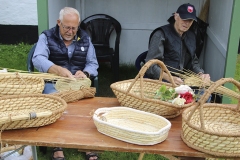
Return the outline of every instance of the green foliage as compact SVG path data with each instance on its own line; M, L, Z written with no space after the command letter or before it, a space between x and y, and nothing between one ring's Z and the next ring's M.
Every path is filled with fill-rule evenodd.
M154 98L159 99L163 101L170 101L174 99L174 97L175 99L177 95L174 88L170 87L168 89L166 85L161 85L161 87L157 90Z
M28 52L29 52L32 46L33 45L23 44L25 43L20 43L16 45L1 45L0 43L0 68L8 68L22 70L27 70L26 64Z
M238 54L237 58L236 67L234 79L238 81L240 81L240 54ZM238 103L238 99L232 98L231 101L232 104L237 104ZM233 89L235 92L240 93L240 92L236 86L234 86Z

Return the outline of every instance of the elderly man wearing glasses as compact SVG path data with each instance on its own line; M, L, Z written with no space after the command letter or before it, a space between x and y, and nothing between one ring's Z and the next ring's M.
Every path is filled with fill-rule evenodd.
M97 70L99 66L97 60L95 50L92 43L90 38L86 32L79 28L80 21L80 17L79 13L75 8L65 7L60 11L56 26L48 30L43 31L38 40L34 54L32 59L34 66L38 71L42 72L46 72L56 74L60 76L72 78L83 78L87 77L89 78L98 76ZM55 92L56 91L52 84L46 83L44 91L46 94Z
M83 30L79 28L80 21L80 17L79 13L75 8L65 7L60 11L56 26L48 30L43 31L38 40L34 54L32 60L34 66L38 71L43 72L52 73L61 76L65 77L74 78L96 77L98 74L97 70L99 66L97 60L95 50L92 43L90 38L87 33ZM65 160L63 153L62 148L57 147L53 149L52 160ZM43 93L46 94L56 92L53 82L47 83L46 81L45 86ZM98 155L90 152L85 154L88 159L97 159Z

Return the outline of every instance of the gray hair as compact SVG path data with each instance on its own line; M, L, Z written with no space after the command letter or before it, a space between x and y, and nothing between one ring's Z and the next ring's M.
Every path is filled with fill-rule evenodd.
M63 18L63 16L69 14L74 14L78 15L79 19L79 23L80 21L80 16L79 12L75 9L70 7L64 7L64 8L60 10L59 14L59 18L62 22Z

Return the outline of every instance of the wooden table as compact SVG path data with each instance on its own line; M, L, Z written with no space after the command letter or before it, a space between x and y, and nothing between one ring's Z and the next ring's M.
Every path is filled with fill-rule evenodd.
M30 145L35 146L46 146L53 147L57 146L65 148L74 148L88 150L95 150L110 151L125 152L148 153L154 154L169 155L181 156L194 157L213 157L209 155L195 150L190 148L182 141L180 136L181 128L181 116L170 120L172 124L169 134L168 138L162 143L150 146L146 146L136 145L117 140L113 138L109 137L98 132L95 126L91 117L90 112L97 109L97 108L119 106L119 104L116 98L96 97L94 98L84 99L77 102L71 103L68 104L68 107L61 118L54 123L43 127L36 128L32 128L16 130L7 130L2 132L2 141L7 143L18 144Z

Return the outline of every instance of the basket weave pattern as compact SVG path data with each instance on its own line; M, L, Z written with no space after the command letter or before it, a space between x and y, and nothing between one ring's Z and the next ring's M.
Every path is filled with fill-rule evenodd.
M8 75L2 74L0 74L0 96L9 95L20 95L36 93L42 93L44 86L44 81L43 79L39 77L35 77L26 75L20 75L17 73L13 73L12 75L6 74Z
M38 127L50 124L54 122L59 118L60 118L67 106L66 102L62 99L56 96L40 94L33 94L31 95L18 95L6 96L0 97L0 119L1 119L5 117L9 120L7 122L1 121L0 122L0 126L1 130L16 129L34 127ZM44 117L38 117L31 119L26 119L13 121L12 118L14 116L19 116L28 114L33 112L34 113L45 112L48 111L52 114Z
M171 124L168 120L160 116L130 108L124 107L113 107L109 108L100 108L96 110L94 116L93 115L94 122L99 132L114 138L127 142L140 145L153 145L159 143L163 141L167 138L168 134Z
M235 85L240 89L240 83L231 78L222 78L216 82L206 91L197 104L185 110L182 115L183 116L182 125L182 131L181 136L184 142L189 146L200 151L217 156L226 157L240 157L240 104L236 105L236 107L233 107L222 104L208 103L204 103L213 91L218 87L222 85L227 82L231 82Z
M156 90L160 88L163 84L167 86L168 87L173 87L173 88L177 87L173 80L172 76L171 75L164 63L158 60L150 60L142 67L137 76L133 79L122 81L121 81L111 84L110 88L111 87L118 100L122 107L123 106L124 106L149 112L152 113L162 116L166 118L173 118L181 114L182 109L188 107L190 107L193 103L186 104L181 106L167 102L158 99L154 99L154 97ZM155 80L144 78L143 77L147 69L153 64L157 64L161 69L160 77L159 80ZM167 73L170 79L170 83L166 83L162 81L163 72Z
M64 91L53 93L52 95L60 97L66 101L68 103L77 101L84 98L90 98L94 97L96 92L96 88L92 87L85 87L79 90L74 90Z

